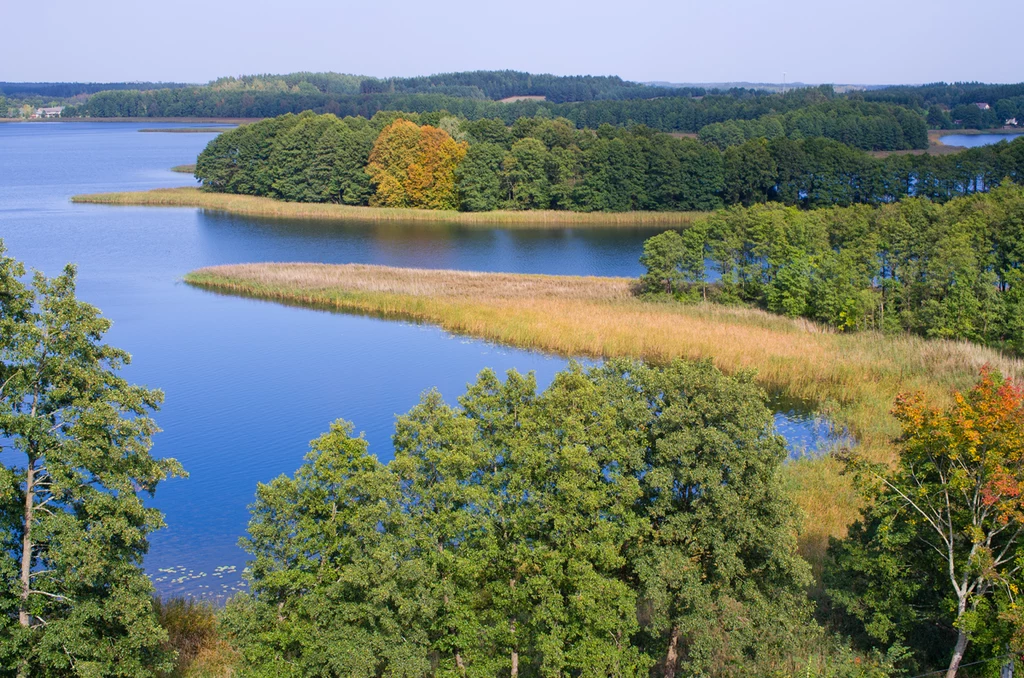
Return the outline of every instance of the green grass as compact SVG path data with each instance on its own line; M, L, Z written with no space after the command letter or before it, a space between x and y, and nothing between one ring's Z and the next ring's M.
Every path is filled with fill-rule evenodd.
M625 227L670 227L690 224L704 213L696 212L663 212L583 213L564 211L499 211L472 213L418 209L366 207L330 204L286 202L269 198L219 193L187 187L134 192L107 193L72 196L72 202L98 204L173 207L194 207L250 216L323 220L400 221L425 221L464 225L498 225L527 229L562 228L569 226L604 228Z
M185 164L181 165L178 165L171 168L171 171L181 173L194 174L196 166L195 164Z

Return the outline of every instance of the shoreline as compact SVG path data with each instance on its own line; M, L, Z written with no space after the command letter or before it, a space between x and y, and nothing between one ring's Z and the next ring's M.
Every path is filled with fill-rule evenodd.
M194 117L120 117L116 118L83 117L79 118L41 118L35 119L13 118L0 118L0 123L70 123L97 122L122 123L126 122L175 123L190 124L199 123L240 125L256 122L264 118L216 118Z
M662 364L673 359L708 360L730 375L755 370L755 379L766 391L806 402L857 437L859 453L876 462L892 461L891 441L900 430L889 411L898 392L921 391L935 403L948 401L951 389L969 388L982 365L989 364L1010 376L1024 376L1024 363L979 346L903 335L888 337L877 333L833 334L808 321L775 316L759 310L707 304L688 305L645 301L633 297L631 279L410 269L351 264L242 264L199 269L184 276L187 284L214 292L315 309L432 324L450 333L568 357L628 357ZM837 458L829 455L787 463L787 485L809 519L801 537L802 551L815 565L820 564L830 536L840 536L856 517L859 505Z
M336 221L410 221L443 223L456 225L501 226L529 229L562 228L576 226L598 228L668 228L688 225L705 214L700 212L658 212L586 213L563 211L512 211L466 212L355 206L334 204L286 202L270 198L209 192L192 186L144 191L75 195L70 199L74 203L135 206L170 207L192 207L248 216Z

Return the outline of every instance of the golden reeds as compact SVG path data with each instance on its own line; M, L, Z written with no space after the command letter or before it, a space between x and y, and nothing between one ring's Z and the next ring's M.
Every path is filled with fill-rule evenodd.
M192 187L183 187L134 192L103 193L72 196L72 202L117 205L176 207L194 207L248 216L326 220L377 221L425 221L464 225L502 225L508 227L531 229L572 226L601 228L624 227L669 227L691 224L702 212L608 212L586 213L553 210L465 212L396 208L366 207L332 204L287 202L269 198L211 192Z

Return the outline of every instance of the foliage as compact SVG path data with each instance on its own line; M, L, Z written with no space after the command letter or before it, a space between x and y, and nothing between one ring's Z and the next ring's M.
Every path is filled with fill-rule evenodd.
M967 393L955 393L953 406L943 410L927 406L919 394L899 397L894 412L903 427L897 467L891 470L855 464L868 506L846 540L831 544L835 563L826 579L832 600L851 620L867 642L884 646L905 643L916 650L923 667L948 664L952 676L962 659L989 659L1002 656L1011 640L1020 651L1021 611L1017 599L1024 582L1022 575L1024 520L1024 389L988 370L983 370L979 383Z
M242 655L244 675L514 675L646 676L656 663L664 675L796 675L821 647L823 637L810 620L804 593L809 570L795 553L795 514L779 483L784 444L772 431L771 414L749 376L728 379L708 363L675 363L663 368L616 361L586 371L575 364L539 394L533 377L510 372L504 383L486 370L452 409L433 391L396 424L394 462L381 465L347 423L338 422L316 442L299 472L259 487L245 548L253 555L249 575L253 594L230 605L224 621ZM854 661L836 656L835 675L855 675Z
M195 676L230 675L228 669L233 659L233 653L223 638L218 621L217 610L210 604L193 599L179 597L165 600L155 596L153 604L158 623L168 633L166 648L175 654L175 665L170 676Z
M750 120L735 120L707 125L699 131L699 138L703 141L713 143L722 149L756 138L774 139L781 137L796 139L820 137L835 140L852 147L867 150L902 150L927 148L928 144L926 121L915 112L902 107L843 100L807 106L781 115L773 114Z
M840 330L876 329L884 331L906 330L928 336L970 340L1020 352L1022 345L1022 263L1024 259L1024 188L1009 185L940 205L914 197L877 208L862 206L806 211L774 205L736 207L713 214L684 233L691 241L683 249L678 236L664 234L648 241L642 262L649 270L641 280L646 291L680 292L682 282L695 283L713 275L724 297L749 303L783 315L808 317ZM703 255L706 251L713 271L706 274Z
M858 204L888 204L912 195L940 202L994 188L1007 179L1017 183L1024 181L1024 139L942 156L891 156L879 159L837 141L816 137L795 140L784 135L740 141L720 151L716 145L662 135L640 125L627 129L604 125L595 130L578 130L567 118L518 118L509 128L495 118L472 122L441 113L418 115L390 111L376 114L372 119L290 114L222 133L200 154L195 174L209 190L264 196L294 201L403 206L432 203L468 211L548 209L582 211L679 211L712 210L725 205L777 202L808 208ZM398 163L386 170L380 161L373 166L379 181L371 187L369 156L374 143L397 145L400 136L408 147L388 162ZM426 196L433 172L445 177L444 199ZM453 135L470 143L465 153L443 142ZM413 126L434 129L444 124L445 134L414 133ZM378 135L385 129L396 138L380 140ZM403 167L414 167L412 179Z
M466 143L454 141L446 131L428 125L420 126L408 120L399 119L384 128L374 143L366 170L375 188L371 203L388 207L415 207L440 210L457 208L458 202L455 185L455 169L466 153Z
M5 462L0 468L0 536L6 556L0 563L0 665L3 674L145 676L167 667L171 658L163 647L167 635L157 623L151 604L152 585L140 568L149 533L163 525L161 512L144 506L142 495L151 495L164 477L183 474L174 459L156 460L150 454L150 436L157 430L149 414L162 400L162 393L129 384L116 373L130 358L125 352L101 343L110 323L96 309L75 298L75 269L70 266L53 280L36 273L31 286L23 284L24 268L0 250L0 434Z

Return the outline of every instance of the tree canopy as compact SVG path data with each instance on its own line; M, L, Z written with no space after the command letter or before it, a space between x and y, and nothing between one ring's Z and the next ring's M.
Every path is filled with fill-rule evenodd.
M676 362L660 369L629 361L588 369L573 365L540 394L532 375L482 373L453 408L432 391L396 423L394 461L382 465L344 421L316 440L298 473L259 486L245 547L251 554L251 597L238 599L228 608L226 621L251 675L294 675L647 676L654 666L662 675L759 675L802 668L823 659L827 640L811 620L804 591L810 572L795 550L795 510L781 487L780 472L785 450L760 391L748 377L727 378L709 364ZM856 665L831 656L833 675L857 675Z
M0 470L0 537L6 557L0 560L0 675L65 675L152 676L169 667L165 632L157 623L150 600L154 589L140 567L150 533L164 525L161 513L142 502L167 477L184 473L174 459L156 459L150 455L150 437L157 429L149 414L162 401L162 393L127 383L116 371L130 360L126 353L101 342L110 324L94 307L75 299L75 268L71 267L52 280L37 273L30 286L23 283L24 268L5 254L0 243L0 444L4 455Z

